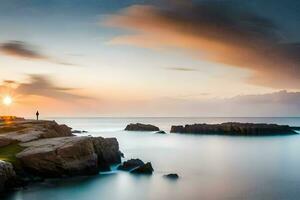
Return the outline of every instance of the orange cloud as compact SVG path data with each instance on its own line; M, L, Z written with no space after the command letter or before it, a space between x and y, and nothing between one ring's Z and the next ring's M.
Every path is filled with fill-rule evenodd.
M175 3L167 7L162 7L139 5L132 6L108 18L105 25L125 29L134 30L135 34L123 35L114 38L109 42L112 44L118 44L135 45L140 47L158 49L180 48L186 50L199 59L202 59L248 70L253 73L248 80L250 83L274 88L300 88L300 61L299 57L300 49L300 45L283 43L281 38L278 33L281 30L271 20L261 17L248 10L244 10L225 2L213 1L209 1L196 4L191 2L184 4Z

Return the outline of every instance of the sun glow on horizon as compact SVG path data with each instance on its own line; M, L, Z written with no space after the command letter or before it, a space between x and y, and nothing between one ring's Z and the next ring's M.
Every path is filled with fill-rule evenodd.
M2 101L4 105L9 106L12 104L13 100L11 96L5 96Z

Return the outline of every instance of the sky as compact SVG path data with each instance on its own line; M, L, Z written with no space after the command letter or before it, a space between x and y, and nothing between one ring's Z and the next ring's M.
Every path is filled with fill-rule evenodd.
M0 105L0 114L11 114L23 116L32 116L38 109L42 116L105 116L117 117L186 116L300 116L300 2L296 0L193 0L108 0L0 0L0 97L12 96L13 104L9 106Z

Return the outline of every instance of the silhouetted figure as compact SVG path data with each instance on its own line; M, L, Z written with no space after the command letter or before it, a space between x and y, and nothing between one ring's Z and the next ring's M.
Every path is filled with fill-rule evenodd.
M39 120L39 112L37 110L36 115L36 119Z

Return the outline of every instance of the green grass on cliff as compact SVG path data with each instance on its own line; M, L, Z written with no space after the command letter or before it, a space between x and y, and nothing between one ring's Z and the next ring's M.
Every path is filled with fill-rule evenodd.
M13 144L3 147L0 148L0 160L6 161L11 163L13 164L16 169L20 164L16 157L16 154L22 151L24 148L20 146L17 144Z

